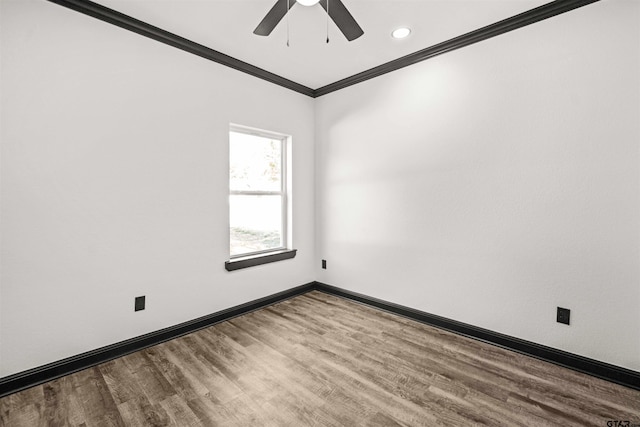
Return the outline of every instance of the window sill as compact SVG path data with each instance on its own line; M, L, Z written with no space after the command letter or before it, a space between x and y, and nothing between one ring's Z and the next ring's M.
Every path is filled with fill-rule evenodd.
M279 261L294 258L296 255L297 249L292 249L290 250L285 250L280 252L263 255L257 255L252 257L242 258L225 262L225 269L228 271L232 271L255 266Z

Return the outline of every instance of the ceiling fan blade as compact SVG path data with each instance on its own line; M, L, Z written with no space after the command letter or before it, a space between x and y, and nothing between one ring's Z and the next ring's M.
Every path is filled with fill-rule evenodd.
M287 13L287 0L278 0L275 4L259 24L254 31L254 34L264 36L268 36ZM297 0L289 0L289 8L293 7Z
M348 40L351 41L356 39L365 33L364 32L344 5L341 0L329 0L329 7L328 11L329 15ZM325 10L327 10L327 0L320 0L320 3Z

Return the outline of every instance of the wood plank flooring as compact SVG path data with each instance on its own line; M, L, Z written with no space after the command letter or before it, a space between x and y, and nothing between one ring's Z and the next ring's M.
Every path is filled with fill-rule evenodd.
M0 424L4 426L266 426L469 426L473 425L506 426L607 426L608 420L629 420L631 425L640 423L640 392L454 334L334 296L314 291L150 348L0 399Z

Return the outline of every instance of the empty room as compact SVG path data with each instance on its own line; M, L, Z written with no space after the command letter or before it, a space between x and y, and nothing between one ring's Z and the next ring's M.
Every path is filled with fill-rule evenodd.
M0 425L5 426L640 426L640 1L625 0L0 0Z

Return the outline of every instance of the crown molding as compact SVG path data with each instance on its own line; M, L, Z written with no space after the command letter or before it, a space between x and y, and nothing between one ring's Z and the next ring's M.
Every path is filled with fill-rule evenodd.
M88 0L47 0L53 3L57 4L141 35L201 57L248 74L313 98L315 92L310 88L230 56L197 43L114 10Z
M88 0L47 0L49 1L120 27L193 54L270 82L310 97L315 98L328 94L434 57L511 31L590 4L601 0L556 0L541 6L424 49L316 89L313 89L230 56L114 10Z
M556 0L511 17L402 57L319 88L313 89L200 44L127 15L88 0L47 0L49 1L141 35L253 76L305 95L316 98L383 75L451 51L474 44L578 8L601 0Z
M601 0L556 0L525 12L432 46L316 89L313 89L230 56L114 10L88 0L47 0L49 1L98 19L215 62L313 98L319 97L377 77L451 51L474 44L575 9Z
M314 97L318 97L374 78L454 50L462 48L535 23L601 0L557 0L552 2L484 27L421 50L354 75L314 90Z

